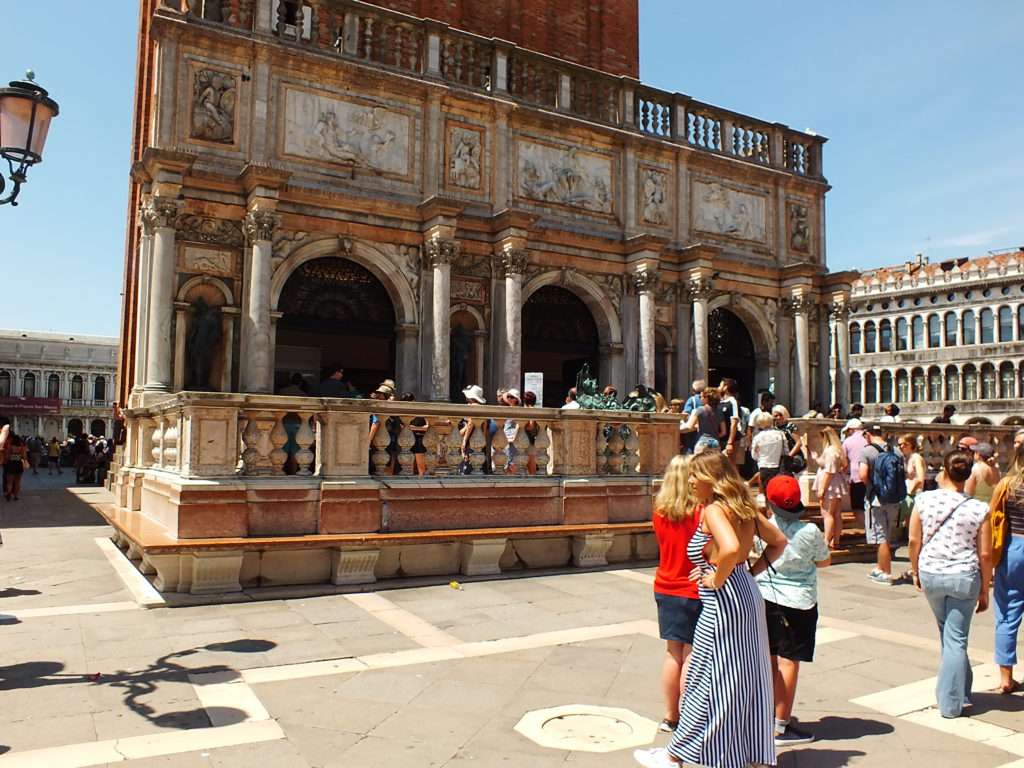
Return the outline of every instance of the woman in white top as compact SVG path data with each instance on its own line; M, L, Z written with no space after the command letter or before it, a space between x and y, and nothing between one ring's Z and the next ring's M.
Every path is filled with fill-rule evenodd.
M938 624L941 638L941 659L936 689L938 707L943 717L958 718L970 698L973 679L967 648L972 614L987 609L992 567L991 537L988 505L964 495L964 484L971 474L973 460L968 452L956 450L946 455L944 461L944 479L938 490L919 493L915 501L910 523L910 557L915 586L924 592Z
M782 457L787 447L785 436L781 431L773 428L774 420L771 413L762 411L754 419L753 426L759 430L752 440L751 447L751 455L757 464L761 489L765 489L769 481L779 473Z
M823 450L820 456L816 457L819 468L816 479L816 490L824 523L824 536L830 550L839 550L843 526L842 519L842 509L843 503L849 492L849 476L846 452L835 430L831 427L823 427L821 434Z

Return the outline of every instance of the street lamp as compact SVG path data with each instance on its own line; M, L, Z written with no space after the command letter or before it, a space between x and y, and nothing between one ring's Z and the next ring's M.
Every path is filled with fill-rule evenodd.
M58 104L48 96L48 92L34 82L34 73L29 69L25 81L11 81L8 88L0 88L0 156L8 162L9 178L13 185L12 193L6 197L0 197L0 205L8 203L15 205L22 184L27 182L27 168L42 161L43 150L51 121L59 112ZM6 182L0 173L0 196L5 189Z

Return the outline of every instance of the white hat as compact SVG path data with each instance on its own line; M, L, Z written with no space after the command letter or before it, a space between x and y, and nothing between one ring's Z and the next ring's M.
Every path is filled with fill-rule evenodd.
M846 432L853 430L858 430L863 429L863 425L860 419L855 418L848 420L841 431Z
M470 385L463 390L463 394L467 400L471 400L481 404L486 404L486 401L482 387L478 385Z
M506 397L511 397L522 402L522 398L520 392L517 388L509 388L505 393Z

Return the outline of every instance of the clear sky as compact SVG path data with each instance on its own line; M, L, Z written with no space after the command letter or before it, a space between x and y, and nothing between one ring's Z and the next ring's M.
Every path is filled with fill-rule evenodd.
M726 4L680 0L641 0L641 77L646 83L750 115L826 135L824 170L834 189L828 194L828 263L835 270L898 263L922 251L934 260L983 254L992 249L1024 245L1024 101L1021 83L1020 32L1024 27L1024 2L1002 0L966 3L952 0L863 0L857 3L734 0ZM6 36L0 48L0 80L16 79L30 66L62 107L53 125L44 163L32 169L18 207L0 206L0 327L114 335L118 334L137 24L136 1L34 0L19 11L20 34Z

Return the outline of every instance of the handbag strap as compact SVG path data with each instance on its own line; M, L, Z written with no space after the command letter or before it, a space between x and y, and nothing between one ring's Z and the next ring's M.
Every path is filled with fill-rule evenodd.
M927 538L922 543L921 549L923 552L924 549L934 538L945 524L961 506L971 499L965 496L962 500L951 509L942 519Z

